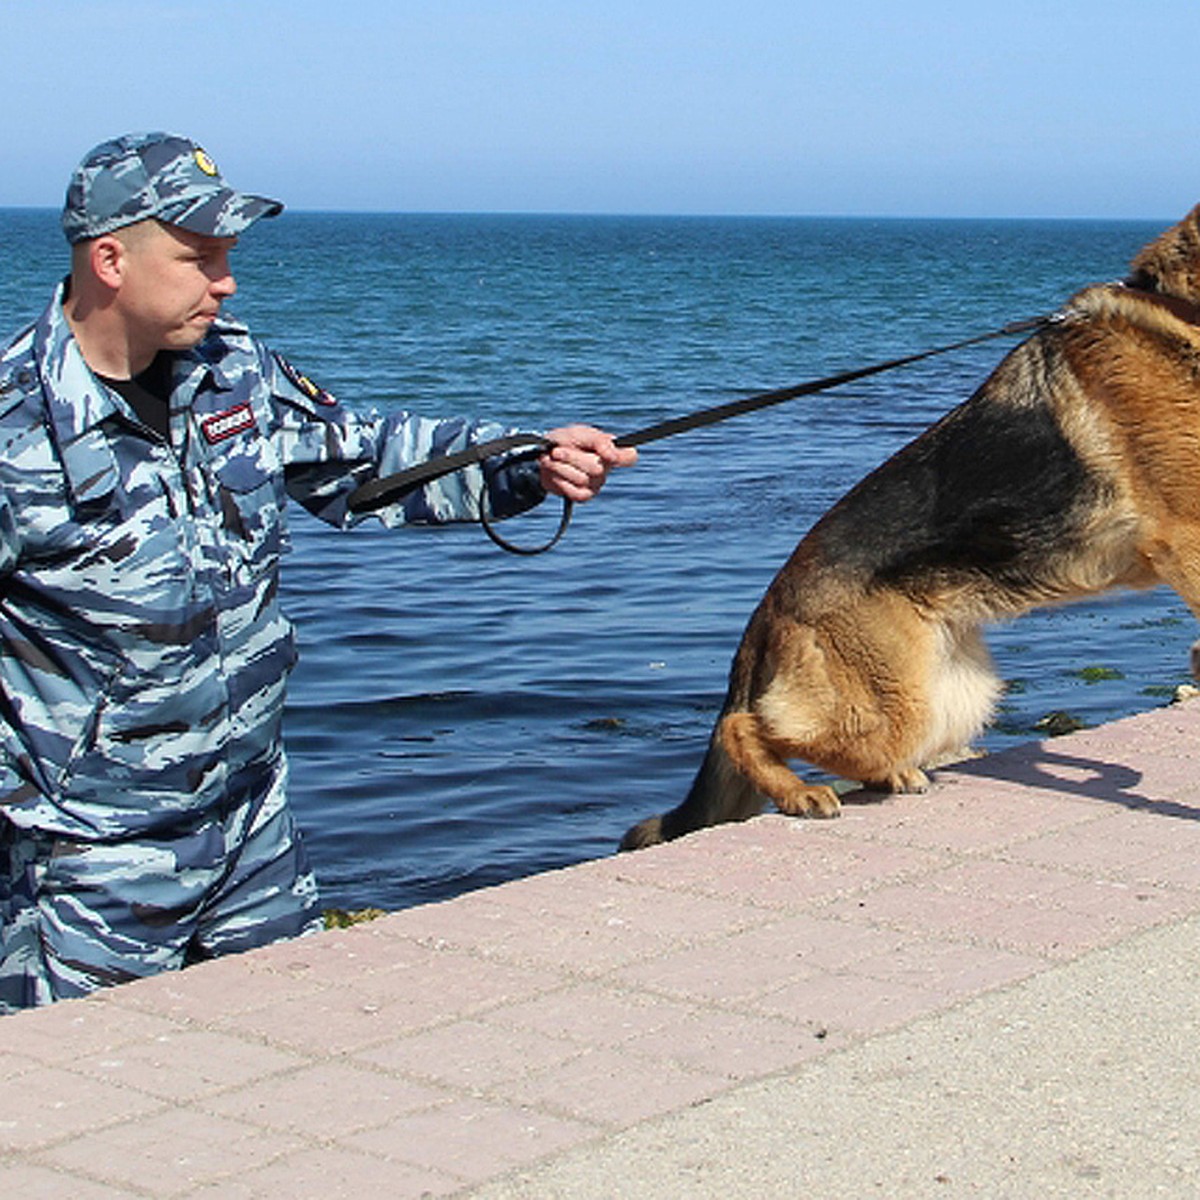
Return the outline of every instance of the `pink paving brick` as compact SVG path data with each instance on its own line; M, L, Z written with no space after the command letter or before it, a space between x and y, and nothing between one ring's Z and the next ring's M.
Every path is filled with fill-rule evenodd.
M0 1088L8 1086L20 1076L30 1071L38 1069L42 1065L34 1059L8 1051L0 1053Z
M505 961L581 973L602 973L621 965L663 952L675 945L710 938L768 919L768 915L750 905L645 886L593 873L591 880L570 885L558 871L466 899L474 904L432 906L432 910L414 909L391 929L454 949L464 949ZM530 922L537 924L538 936L529 937Z
M1200 806L1196 804L1195 789L1197 778L1195 758L1158 753L1140 752L1137 757L1137 769L1141 779L1133 791L1145 797L1151 806L1155 800L1168 800L1173 802L1172 807L1181 815L1193 820L1200 819Z
M816 1033L849 1034L860 1036L886 1031L947 1007L954 997L892 980L883 980L850 972L826 974L793 984L757 999L752 1006L761 1012L805 1024Z
M1085 821L1114 805L1126 807L1143 799L1137 789L1141 779L1140 773L1121 766L1088 760L1065 759L1061 756L1043 753L1021 765L989 758L979 761L946 778L946 786L977 811L984 811L995 821L1007 821L1015 828L1035 832Z
M170 972L123 986L101 994L116 1008L160 1015L175 1021L205 1022L215 1015L242 1012L265 1006L280 998L293 999L303 994L316 993L328 985L328 978L316 972L278 969L268 960L264 963L257 952L249 955L234 955L198 964L179 972Z
M928 870L944 861L937 853L909 847L840 839L821 835L823 823L795 821L765 825L771 835L738 847L730 854L721 853L718 839L705 840L703 852L657 853L649 852L629 855L628 878L773 908L797 909L870 883Z
M828 909L831 915L860 920L928 937L967 941L985 925L996 905L986 899L951 893L937 886L936 881L885 886L862 894L857 898L835 902Z
M783 1025L664 999L661 995L613 992L596 987L581 993L555 994L521 1006L496 1010L486 1016L486 1022L506 1029L516 1026L538 1030L549 1029L555 1036L568 1037L579 1046L619 1048L637 1056L675 1059L699 1071L719 1071L731 1078L753 1075L756 1062L759 1074L799 1061L821 1048L808 1045L809 1037Z
M399 1033L419 1030L513 1000L533 995L561 983L560 976L445 952L435 954L427 971L401 969L348 979L336 986L213 1020L213 1026L237 1035L262 1039L280 1047L318 1056L346 1053L394 1038Z
M152 1097L99 1080L92 1080L52 1066L21 1076L18 1087L0 1089L0 1151L27 1151L76 1138L105 1127L148 1118L164 1106Z
M909 936L890 929L873 926L865 920L854 902L843 904L841 915L836 920L826 913L788 918L748 934L746 944L756 946L759 953L773 958L795 953L806 968L824 971L835 971L851 966L865 958L897 952L912 940Z
M844 967L864 957L889 953L910 940L902 933L855 922L799 914L731 937L711 945L689 948L613 973L614 980L686 1000L717 1004L736 1004L824 972Z
M843 836L885 841L949 853L995 851L1044 831L1084 822L1093 815L1088 805L1051 791L1033 792L1027 787L1000 779L948 775L941 776L927 795L897 797L857 823L844 819L830 824L833 831Z
M1064 958L1110 943L1121 933L1149 927L1192 906L1187 897L1174 897L1151 889L1105 888L1080 880L1072 881L1051 873L1054 891L1022 896L1016 887L1001 900L993 900L970 890L952 891L937 878L918 885L894 885L864 895L855 904L860 916L890 927L911 931L928 938L993 943L1022 953ZM946 877L962 886L971 872L961 870ZM985 864L979 869L994 873L996 864ZM1029 876L1019 871L1016 877L1028 882Z
M1114 922L1129 931L1151 927L1167 919L1200 910L1199 898L1137 883L1100 878L1084 878L1054 893L1054 904L1067 911L1088 917Z
M424 1032L409 1035L360 1052L355 1059L382 1069L453 1088L474 1091L505 1084L532 1071L554 1067L578 1055L581 1051L576 1043L535 1033L497 1027L478 1020L465 1020Z
M1154 813L1117 811L1100 815L1095 821L1062 830L1056 830L1012 847L1011 857L1033 863L1133 878L1145 863L1164 854L1182 853L1200 861L1200 823L1174 819Z
M465 1183L476 1183L595 1139L598 1127L516 1104L499 1104L476 1098L463 1098L393 1121L388 1127L362 1132L340 1140L343 1145L375 1156L451 1176Z
M196 1187L236 1177L243 1171L266 1165L288 1153L303 1148L303 1140L184 1110L169 1110L101 1132L86 1134L45 1152L45 1161L70 1170L84 1170L105 1182L134 1189L135 1193L161 1197L177 1196Z
M1122 819L1119 836L1122 840L1156 853L1167 851L1183 850L1194 855L1200 855L1200 820L1171 804L1161 804L1117 815Z
M633 1038L655 1033L666 1025L681 1019L692 1010L689 1005L642 993L591 982L586 982L492 1010L482 1019L499 1028L524 1030L555 1039L565 1039L579 1046L618 1046Z
M1082 873L1109 878L1133 878L1143 864L1160 854L1164 848L1152 842L1148 844L1141 840L1129 814L1112 814L1090 824L1036 838L1012 848L1008 855L1013 859L1051 869L1059 869L1077 876Z
M625 876L625 859L611 859L577 868L583 872L577 879L562 870L531 877L494 891L493 902L533 916L552 916L569 927L609 931L626 939L652 945L693 938L699 929L719 934L762 920L762 915L749 905L717 901L687 893L642 885ZM585 906L578 903L582 888L589 899Z
M409 970L419 971L429 968L430 952L412 941L406 942L388 935L388 924L404 920L404 913L382 916L376 920L348 928L325 931L318 935L277 943L254 952L255 968L286 974L297 980L310 974L325 982L348 976L364 976L376 971Z
M855 1037L886 1031L948 1006L948 1001L934 992L888 979L877 979L847 971L817 976L761 996L752 1005L758 1012L797 1023L821 1038L834 1034L850 1034Z
M403 1028L420 1028L432 1021L445 1022L562 986L571 978L567 965L530 966L490 960L445 949L433 950L425 967L416 970L406 966L390 971L374 971L362 976L345 976L341 985L362 1003L366 1012L387 1008L390 1021L403 1021ZM439 988L429 987L429 979L439 980Z
M443 1173L419 1168L348 1149L323 1147L299 1152L260 1170L242 1172L236 1179L224 1180L212 1194L212 1200L306 1200L416 1200L448 1195L461 1189L463 1181Z
M1140 862L1128 872L1130 877L1140 882L1168 888L1200 891L1200 856L1187 848L1158 855Z
M1047 961L1034 955L968 944L920 940L912 941L887 953L858 960L853 964L853 974L902 984L942 998L948 1002L1014 983L1047 969Z
M180 1026L166 1017L127 1011L110 1001L124 989L113 989L83 1000L77 1000L19 1014L17 1018L0 1018L0 1056L13 1052L49 1065L66 1062L80 1055L103 1052L134 1042L172 1032Z
M129 1192L94 1182L76 1174L68 1174L33 1164L19 1164L7 1165L0 1161L0 1194L10 1197L45 1198L49 1200L68 1197L72 1200L128 1200Z
M300 1065L304 1061L289 1053L204 1030L180 1030L137 1041L112 1050L80 1056L71 1062L70 1069L83 1075L173 1101L182 1102L243 1085Z
M712 1070L690 1071L659 1059L641 1058L622 1049L601 1048L583 1054L558 1067L524 1077L506 1089L505 1095L514 1100L543 1108L580 1121L596 1123L611 1128L622 1128L681 1108L726 1090L731 1083L722 1073Z
M644 1034L623 1044L621 1052L647 1061L662 1060L700 1073L720 1075L731 1081L741 1081L769 1075L795 1067L833 1048L829 1038L817 1038L811 1028L789 1021L711 1009L693 1008L679 1019L652 1033Z
M331 1140L368 1129L384 1126L448 1099L444 1090L390 1076L347 1062L327 1062L264 1080L205 1100L200 1107L212 1115L279 1131L305 1135L314 1133Z
M1083 805L1116 805L1128 807L1143 803L1153 796L1141 761L1134 767L1105 750L1091 755L1078 748L1070 749L1056 742L1022 748L999 756L984 758L955 769L945 778L1017 785L1030 790L1032 796L1054 796L1060 803L1071 801ZM1179 762L1163 760L1164 776L1178 777Z
M1097 728L1081 731L1063 740L1073 752L1102 754L1115 752L1125 756L1139 756L1144 751L1152 753L1160 751L1185 756L1190 755L1200 741L1200 704L1194 702L1174 705L1111 722Z
M940 872L929 881L935 888L982 899L997 904L1033 900L1049 901L1058 894L1079 884L1080 876L1069 871L998 858L968 860Z
M1036 903L1012 903L994 907L987 917L976 924L974 937L1022 953L1043 956L1050 960L1064 961L1114 942L1130 928L1121 922Z
M795 949L774 958L763 956L759 939L739 935L711 945L686 949L614 972L612 978L629 986L648 989L678 999L715 1003L736 1003L797 979L810 976L814 970Z
M572 971L604 971L617 964L637 958L643 948L621 928L586 912L568 915L548 912L544 914L538 937L529 938L530 913L518 907L495 903L481 898L470 908L437 905L412 911L392 930L444 950L458 951L516 965L540 966L561 971L567 963Z
M388 1005L366 1000L347 986L293 998L285 998L249 1011L215 1018L212 1023L215 1028L243 1038L264 1040L278 1047L305 1055L338 1055L386 1039L401 1029L437 1022L440 1014L431 997L427 1004L412 1006L399 1003Z

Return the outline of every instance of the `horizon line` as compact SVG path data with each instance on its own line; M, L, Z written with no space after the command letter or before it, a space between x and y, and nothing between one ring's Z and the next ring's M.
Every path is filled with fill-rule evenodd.
M752 220L899 221L1081 222L1172 223L1179 218L1074 214L1070 215L1028 214L1024 215L894 213L843 213L737 212L605 211L510 209L404 209L299 207L285 205L281 215L433 217L490 217L579 219ZM0 212L60 213L57 206L0 203Z

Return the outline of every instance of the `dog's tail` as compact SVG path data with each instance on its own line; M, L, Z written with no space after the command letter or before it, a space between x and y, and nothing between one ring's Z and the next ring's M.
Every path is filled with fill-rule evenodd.
M755 665L762 657L762 641L769 626L763 617L763 606L761 602L749 621L731 665L728 687L720 713L714 725L705 756L686 797L676 808L637 823L625 832L619 850L633 850L672 840L710 825L745 820L759 814L766 801L745 775L738 770L726 751L721 734L724 721L731 714L748 711L755 692Z
M709 825L746 820L762 811L764 801L747 778L736 769L721 743L720 732L721 722L726 714L722 714L715 727L704 759L687 796L679 806L665 813L645 819L631 827L620 842L620 850L633 850L671 840Z

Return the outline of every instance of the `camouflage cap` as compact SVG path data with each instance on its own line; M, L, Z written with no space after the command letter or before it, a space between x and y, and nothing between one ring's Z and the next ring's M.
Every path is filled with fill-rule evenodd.
M67 190L61 226L72 245L151 217L200 234L222 237L235 236L261 217L277 215L284 206L278 201L238 192L229 187L206 152L192 140L164 132L127 134L97 145L75 169Z

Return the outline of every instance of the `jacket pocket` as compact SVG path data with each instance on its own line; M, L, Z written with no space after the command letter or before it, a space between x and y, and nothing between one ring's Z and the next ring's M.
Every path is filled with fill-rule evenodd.
M226 543L237 582L251 583L276 570L284 545L282 470L269 443L257 439L245 447L234 446L211 464L217 487L217 500Z

